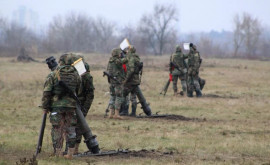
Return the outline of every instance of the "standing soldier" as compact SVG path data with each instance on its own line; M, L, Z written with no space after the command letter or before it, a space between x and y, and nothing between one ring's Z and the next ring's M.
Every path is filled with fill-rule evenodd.
M76 138L76 134L75 127L76 129L77 120L75 111L76 105L76 101L69 95L67 91L59 85L60 81L64 82L74 93L78 94L80 88L81 82L79 74L73 66L70 65L73 63L61 63L55 70L50 73L45 82L44 87L42 101L42 106L45 112L46 113L50 112L50 121L52 125L52 129L51 131L53 146L55 150L55 156L62 156L62 151L64 136L66 133L66 140L69 146L67 156L66 154L64 158L71 159L75 149Z
M178 93L177 82L179 78L181 80L182 90L180 93L182 95L186 95L187 91L186 79L187 67L186 62L185 64L185 59L189 58L188 57L188 55L183 54L180 46L178 45L177 44L175 52L171 57L171 65L169 66L173 67L172 71L173 81L173 85L174 95L176 96Z
M84 62L86 70L86 72L81 76L82 84L80 92L78 96L79 100L80 100L82 105L83 105L84 109L82 112L85 118L87 115L93 101L94 97L94 91L93 78L90 73L90 68L88 64L89 63ZM79 123L78 124L76 128L76 141L74 154L78 154L79 145L80 145L82 137L83 131Z
M131 45L129 48L127 56L128 61L127 68L127 72L124 82L123 80L124 87L124 91L123 93L125 98L129 93L134 93L136 94L138 98L146 115L150 116L152 114L151 110L149 106L146 102L146 99L145 99L139 86L141 81L141 76L142 72L143 64L140 60L139 56L135 53L136 51L135 47ZM134 107L132 114L136 115L136 110Z
M191 43L190 44L190 51L188 57L188 97L193 97L193 91L195 90L197 98L202 96L201 89L199 82L199 70L201 62L200 54L197 50L195 45Z
M110 90L111 98L109 108L109 118L123 119L119 114L123 100L123 87L121 83L124 80L125 74L124 70L122 65L127 62L127 59L125 58L121 58L121 52L122 52L120 48L114 48L112 51L112 56L109 61L108 63L107 70L109 73L114 79L110 78L108 78L110 85Z

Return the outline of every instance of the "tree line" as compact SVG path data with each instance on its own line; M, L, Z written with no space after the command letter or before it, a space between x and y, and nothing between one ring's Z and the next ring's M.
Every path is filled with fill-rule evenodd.
M17 56L20 49L23 47L34 56L41 55L45 53L60 53L74 51L72 52L93 53L110 53L111 49L118 46L124 38L128 38L132 44L136 46L138 53L144 55L156 55L171 54L174 50L176 44L181 44L184 42L194 42L203 56L210 57L245 57L250 58L269 57L270 34L262 26L259 20L246 13L240 15L236 15L233 22L234 28L234 32L228 32L217 39L207 33L183 35L179 33L179 28L177 25L179 15L178 10L173 4L156 4L150 13L143 14L140 20L134 25L128 25L121 27L115 22L106 19L102 17L94 18L85 14L71 13L54 17L47 27L44 33L37 33L30 29L0 17L0 56Z

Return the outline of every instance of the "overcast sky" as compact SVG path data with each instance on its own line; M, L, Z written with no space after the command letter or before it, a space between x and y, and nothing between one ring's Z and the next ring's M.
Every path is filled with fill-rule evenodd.
M26 8L38 13L39 21L42 25L46 25L51 21L53 17L60 14L63 15L72 11L89 15L93 17L100 16L104 17L109 20L117 22L120 25L126 25L129 23L136 24L144 13L150 13L153 9L154 4L159 3L163 4L172 3L179 9L179 21L177 29L182 33L197 32L205 31L206 32L213 30L219 31L226 30L232 30L233 26L232 27L233 15L245 12L249 13L260 20L263 25L268 26L270 25L270 0L0 0L0 16L6 17L11 19L13 11L17 9L21 6L25 6Z

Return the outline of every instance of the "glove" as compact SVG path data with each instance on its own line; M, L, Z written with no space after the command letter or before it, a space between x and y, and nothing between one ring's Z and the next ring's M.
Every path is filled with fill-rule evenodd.
M169 80L172 81L172 77L173 78L171 73L170 75L169 73Z

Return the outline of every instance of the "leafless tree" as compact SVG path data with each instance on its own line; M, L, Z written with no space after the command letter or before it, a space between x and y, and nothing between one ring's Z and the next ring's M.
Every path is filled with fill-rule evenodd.
M147 43L148 43L152 50L155 55L161 55L164 53L164 49L166 45L170 41L175 40L175 32L176 32L175 28L174 23L177 22L177 10L175 6L171 4L170 5L166 5L156 4L154 7L153 13L149 14L144 14L141 19L139 23L139 31L142 36Z
M94 29L94 38L93 38L95 41L95 50L102 53L107 53L111 51L111 50L115 45L115 36L114 36L116 25L115 23L108 21L105 18L99 17L94 21L93 25Z
M48 48L52 51L81 51L90 52L94 47L93 41L92 39L94 35L94 30L92 24L93 24L93 20L89 17L85 15L81 14L71 13L64 17L60 16L55 17L52 22L53 23L50 23L48 32L47 36Z
M237 15L235 16L234 21L235 28L234 31L234 56L238 56L237 55L241 46L244 46L244 49L247 56L248 58L256 56L258 46L258 42L261 34L261 29L262 31L261 25L257 18L253 18L250 14L244 12L241 18Z

